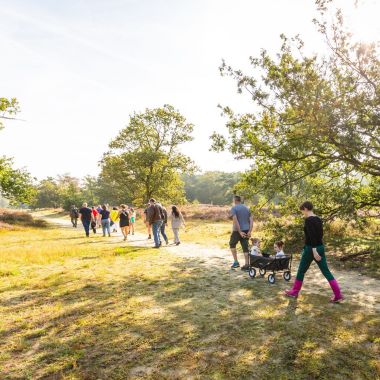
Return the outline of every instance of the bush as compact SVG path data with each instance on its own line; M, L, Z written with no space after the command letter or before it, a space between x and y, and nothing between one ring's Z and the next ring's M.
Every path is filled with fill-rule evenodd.
M282 240L285 244L285 253L298 253L301 251L304 244L303 219L294 217L277 217L272 215L268 217L267 222L263 224L263 233L265 237L262 240L262 250L272 254L273 250L273 245L275 241Z
M38 219L34 219L31 214L27 213L27 212L8 209L0 209L0 228L4 229L11 225L16 225L28 227L46 227L47 223L43 220Z

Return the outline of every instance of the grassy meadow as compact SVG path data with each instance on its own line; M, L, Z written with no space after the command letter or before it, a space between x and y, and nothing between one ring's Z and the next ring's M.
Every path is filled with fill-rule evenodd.
M218 246L224 244L229 231L227 223L190 221L179 250L166 248L158 251L142 245L146 236L136 236L136 245L122 242L120 238L84 237L82 231L60 226L46 228L24 227L14 230L1 229L0 275L0 379L7 379L340 379L375 379L380 377L379 347L380 343L380 315L374 310L353 302L336 305L329 304L326 289L303 293L297 301L282 297L282 292L288 285L281 279L272 287L264 280L253 281L240 271L230 271L227 265L214 265L205 258L186 257L177 253L187 251L186 241Z

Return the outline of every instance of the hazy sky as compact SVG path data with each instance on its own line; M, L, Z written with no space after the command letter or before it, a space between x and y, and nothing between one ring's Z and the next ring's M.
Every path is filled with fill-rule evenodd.
M239 68L247 68L248 57L259 53L261 47L273 52L278 50L280 32L292 35L300 32L310 49L321 50L322 43L311 21L315 14L313 0L35 0L0 0L0 39L1 47L0 70L1 79L0 96L18 98L22 111L19 115L26 122L6 122L6 129L0 132L0 154L15 157L16 166L25 166L37 178L64 173L80 176L99 173L98 163L109 142L128 121L129 113L170 103L195 125L194 141L184 146L183 151L191 156L203 170L220 170L233 171L247 168L248 162L235 162L229 154L209 153L209 135L214 131L224 131L224 121L216 104L228 104L237 109L250 109L246 97L237 95L235 85L230 79L220 77L218 69L222 58ZM380 0L363 0L364 5L358 10L349 8L353 30L365 38L375 39L379 37ZM353 0L342 0L345 6Z

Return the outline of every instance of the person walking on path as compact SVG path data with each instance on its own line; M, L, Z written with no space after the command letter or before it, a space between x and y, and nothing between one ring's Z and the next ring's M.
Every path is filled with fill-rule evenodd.
M79 211L79 216L83 225L85 232L86 236L89 237L90 226L93 219L92 210L87 205L87 203L83 203L82 207Z
M101 219L101 224L103 232L103 237L105 237L107 232L109 237L111 236L110 221L110 211L108 210L106 205L102 205L102 210L100 211Z
M144 224L146 225L147 229L148 236L148 240L151 239L152 229L152 227L149 222L148 217L148 209L150 206L149 202L143 212L144 216Z
M74 205L73 205L70 210L70 214L71 222L73 226L73 227L77 228L77 221L79 216L79 212L78 208Z
M113 207L111 211L110 212L110 226L113 227L113 232L117 232L116 224L119 220L119 211L117 207Z
M179 233L180 228L183 226L185 227L185 221L182 214L179 209L175 206L172 206L171 220L171 224L174 236L174 242L177 246L180 244Z
M99 213L96 209L95 206L92 206L92 210L93 220L91 222L91 227L94 234L96 234L97 223L99 215Z
M168 220L168 214L166 208L159 203L157 203L161 206L162 212L162 217L163 219L160 230L162 237L163 237L166 244L167 246L169 243L169 241L167 236L165 232L165 227L167 226Z
M248 243L253 227L253 218L250 211L248 207L241 203L241 197L236 195L233 197L234 205L231 209L231 214L233 222L233 226L229 244L233 257L234 261L230 268L234 269L239 267L240 265L237 258L237 254L236 245L240 242L242 248L244 253L245 263L241 270L248 271L249 269L248 257L249 251L249 247Z
M339 302L344 299L338 283L328 268L323 241L323 227L322 220L313 213L313 204L307 200L300 207L305 219L304 224L305 243L295 281L291 290L285 291L285 296L297 298L302 286L305 274L311 265L312 261L316 262L320 270L329 283L333 293L330 302Z
M150 206L148 207L147 212L147 218L149 223L152 228L155 245L154 248L159 248L161 245L160 233L161 227L163 221L162 214L163 214L162 207L158 204L157 204L155 199L151 198L149 201Z
M129 211L130 219L130 225L129 234L130 232L133 236L135 231L136 214L135 210L132 208L130 208L130 213Z
M130 217L127 208L125 204L120 205L121 209L119 211L118 217L120 221L119 223L121 231L123 235L124 239L124 241L126 241L129 233Z

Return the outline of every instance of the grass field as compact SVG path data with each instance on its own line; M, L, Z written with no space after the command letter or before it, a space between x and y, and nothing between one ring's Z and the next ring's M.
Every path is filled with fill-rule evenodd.
M326 291L304 292L297 302L282 297L283 281L272 287L264 281L252 281L239 271L230 271L227 267L211 265L206 259L180 256L170 249L155 250L121 243L119 238L105 239L98 236L84 239L81 230L59 227L40 229L33 228L0 232L1 245L0 262L0 379L340 379L375 379L380 377L379 349L380 341L380 317L374 310L352 302L335 305L328 304ZM207 231L209 236L202 243L221 244L229 232L210 222L201 231L191 227L182 240L200 240L198 236Z

